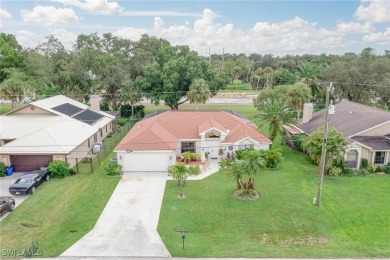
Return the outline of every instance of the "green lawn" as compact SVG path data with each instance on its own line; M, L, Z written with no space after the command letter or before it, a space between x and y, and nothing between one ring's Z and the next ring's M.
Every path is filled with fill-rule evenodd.
M269 170L256 178L255 183L257 189L261 191L261 198L256 201L240 201L232 198L232 192L235 187L234 183L219 172L201 181L188 181L184 191L186 199L177 199L179 188L174 181L168 182L165 191L158 229L161 236L172 256L183 257L282 257L291 258L378 257L390 257L390 210L388 194L390 185L390 175L381 176L325 177L321 206L311 205L316 194L317 182L316 168L303 154L284 148L284 160L277 170ZM177 230L187 230L186 249L182 251L181 235Z
M254 118L257 113L258 115L259 111L252 105L254 104L202 104L204 105L199 105L199 110L233 110L246 116L250 120ZM154 111L159 110L169 110L171 109L167 106L161 104L157 106L150 104L144 104L145 108L145 113L147 114ZM179 110L194 110L196 109L196 105L192 104L184 104L179 106Z
M101 167L93 174L80 174L67 177L63 179L52 179L38 188L35 194L29 197L0 223L1 236L0 251L4 249L18 249L22 250L28 247L32 241L38 242L39 248L45 257L53 256L57 256L63 252L69 247L92 229L114 190L119 180L119 177L109 177L105 175L104 167L114 155L112 152L105 160Z

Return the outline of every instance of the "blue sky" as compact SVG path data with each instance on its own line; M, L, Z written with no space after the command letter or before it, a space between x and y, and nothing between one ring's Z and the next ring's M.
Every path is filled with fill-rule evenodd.
M78 34L103 33L112 32L115 36L137 40L144 33L167 39L173 44L187 44L194 50L205 54L210 49L212 53L221 53L224 48L225 52L238 53L269 53L277 55L312 53L316 54L325 53L341 54L345 52L359 52L366 47L373 47L378 54L390 48L390 0L308 1L255 1L133 1L87 0L43 0L39 1L3 0L0 7L0 27L3 32L15 34L19 42L26 47L34 47L48 35L53 34L70 50Z

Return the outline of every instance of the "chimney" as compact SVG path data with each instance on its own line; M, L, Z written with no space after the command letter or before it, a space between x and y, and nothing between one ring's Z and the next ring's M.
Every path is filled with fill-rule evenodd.
M100 96L95 94L94 95L90 95L90 105L91 109L96 111L100 111Z
M309 122L312 118L313 114L313 103L306 103L304 104L303 113L302 124Z

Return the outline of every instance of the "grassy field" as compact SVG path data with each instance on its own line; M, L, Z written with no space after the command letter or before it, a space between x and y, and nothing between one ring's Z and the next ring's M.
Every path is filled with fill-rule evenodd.
M92 229L114 190L119 180L119 177L107 177L104 171L104 167L114 155L112 152L105 160L101 167L93 174L80 174L67 177L63 179L52 179L38 188L35 194L29 197L0 223L1 236L0 251L7 249L17 249L22 250L28 247L33 241L38 242L39 248L45 257L53 256L57 256L78 240Z
M199 105L199 110L233 110L246 116L250 120L254 118L257 113L258 115L259 111L251 104L246 105L242 104L202 104L204 105ZM156 110L169 110L171 109L167 106L161 104L157 106L150 104L144 104L145 108L145 113L147 114ZM179 106L179 110L195 110L196 106L192 104L184 104Z
M180 189L174 181L167 182L159 223L158 230L171 255L181 257L252 257L319 258L350 257L354 258L365 257L390 257L390 211L388 195L390 175L382 176L325 177L322 204L318 206L311 205L316 193L317 181L316 168L303 154L284 148L284 160L277 170L269 170L260 176L256 177L255 186L261 193L261 198L256 201L240 201L232 198L232 192L235 187L234 183L219 172L201 181L188 181L184 189L185 199L176 199ZM177 230L187 230L186 249L182 251L181 235Z

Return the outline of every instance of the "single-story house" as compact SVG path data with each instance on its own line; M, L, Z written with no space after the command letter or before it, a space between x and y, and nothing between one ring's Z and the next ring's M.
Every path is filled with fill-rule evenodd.
M354 102L343 100L335 105L335 113L330 115L328 123L329 127L334 127L345 136L349 143L345 157L350 168L356 169L360 169L361 159L363 158L367 159L369 163L372 163L382 167L386 165L390 162L390 112ZM318 128L319 126L324 125L325 115L325 109L313 113L313 104L307 102L304 106L303 117L300 128L302 133L309 134ZM290 134L300 134L298 129L294 128ZM285 127L285 130L291 131Z
M117 146L114 151L117 153L118 163L123 166L124 171L167 171L168 166L175 164L176 158L181 156L181 154L188 151L197 153L200 157L202 161L206 161L206 152L209 159L219 159L218 151L222 148L225 153L249 147L259 150L264 149L268 149L272 141L262 133L258 131L257 127L243 116L232 111L158 111L158 112L145 116L145 118L137 123Z
M62 95L60 95L36 101L14 110L4 115L0 116L0 161L8 165L14 165L16 171L28 171L37 169L41 166L47 166L52 160L60 160L68 162L71 167L75 165L77 161L83 158L92 150L95 143L104 139L112 130L112 123L115 117L100 110L98 101L91 97L91 107Z

